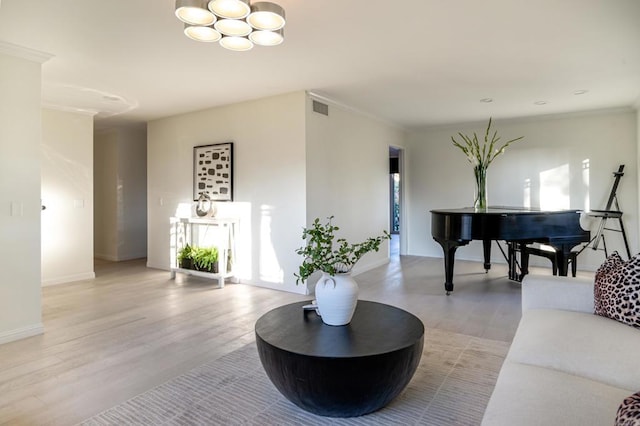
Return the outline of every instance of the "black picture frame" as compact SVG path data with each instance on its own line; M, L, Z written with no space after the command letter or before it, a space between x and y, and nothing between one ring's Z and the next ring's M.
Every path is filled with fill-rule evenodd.
M212 201L233 201L233 142L194 146L193 169L193 200L197 201L202 192L206 192Z

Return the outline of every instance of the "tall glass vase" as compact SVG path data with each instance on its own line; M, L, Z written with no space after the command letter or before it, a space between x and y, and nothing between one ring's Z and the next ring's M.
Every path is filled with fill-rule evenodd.
M487 209L487 168L479 165L474 167L475 184L474 203L474 209L477 211L483 211Z

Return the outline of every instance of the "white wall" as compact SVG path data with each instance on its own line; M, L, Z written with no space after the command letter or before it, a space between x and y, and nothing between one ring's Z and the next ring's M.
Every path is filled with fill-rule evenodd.
M94 254L96 258L117 261L118 233L118 195L117 181L118 165L118 132L110 129L95 132L94 137Z
M41 209L40 198L41 140L42 130L40 101L41 79L41 64L49 56L0 41L0 242L0 269L2 276L0 287L0 343L6 342L42 333L41 306L41 264L40 221Z
M402 147L406 134L398 128L324 100L319 101L329 105L329 116L313 112L312 107L313 98L309 97L306 108L307 136L307 223L311 224L316 217L324 222L328 216L335 216L332 223L340 227L339 235L354 243L382 234L383 229L389 231L389 146ZM379 251L365 255L354 269L354 274L388 262L389 246L385 241ZM298 233L299 247L303 244L301 229Z
M42 109L42 116L42 201L46 208L42 213L42 284L48 285L93 278L95 277L93 265L93 117L89 115L46 109Z
M103 259L117 261L146 257L147 251L147 232L146 127L122 127L95 132L94 155L95 179L95 257Z
M540 191L541 175L554 171L568 171L568 180L562 175L560 181L568 201L567 209L604 209L613 181L612 174L620 164L625 164L625 174L621 181L618 196L633 255L638 251L638 198L636 112L629 110L609 110L578 115L574 114L493 122L503 141L523 135L525 139L515 143L490 166L488 173L488 199L490 205L524 206L525 180L531 181L531 207L540 206L540 196L545 197L550 194L549 189ZM431 238L429 210L439 208L454 208L472 205L474 186L471 166L460 151L452 145L450 138L458 132L471 134L475 131L480 137L486 126L486 122L429 129L411 134L407 147L408 192L411 203L409 211L409 254L442 257L442 248ZM604 253L587 250L579 257L578 268L593 271L603 262ZM457 259L482 260L481 242L473 242L469 246L458 248ZM625 253L620 235L607 234L608 248ZM588 183L584 181L583 163L589 160ZM498 252L494 249L493 262L502 261ZM539 260L547 266L549 261Z
M640 170L640 99L639 97L635 104L636 116L636 132L637 138L636 142L637 152L638 153L637 158L637 163ZM638 179L637 186L638 190L637 193L639 194L638 199L640 204L640 172L638 175ZM638 207L640 213L640 205ZM639 234L640 232L640 224L639 226ZM640 235L639 238L640 240Z
M299 263L294 251L299 245L299 232L305 224L306 183L305 178L305 92L296 92L172 117L150 122L147 129L148 173L148 266L167 270L170 266L170 231L169 220L183 204L188 210L192 208L193 162L193 146L234 141L234 203L216 203L219 217L235 216L240 218L239 252L235 262L240 281L266 287L302 293L306 292L306 286L296 286L294 274Z
M120 128L119 153L119 175L118 186L119 194L118 199L122 201L119 217L122 221L119 229L118 260L123 260L147 257L147 184L146 177L147 173L146 164L147 146L146 127Z

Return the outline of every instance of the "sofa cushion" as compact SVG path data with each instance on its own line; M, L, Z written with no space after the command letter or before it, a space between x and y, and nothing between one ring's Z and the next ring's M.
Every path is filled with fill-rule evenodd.
M584 378L541 367L511 362L507 360L503 365L494 390L483 417L482 426L492 426L537 425L541 426L560 425L613 425L616 415L616 411L622 400L629 395L629 391Z
M523 313L517 332L507 356L508 360L554 369L598 381L621 388L625 388L632 392L640 388L640 371L636 354L640 354L640 330L603 317L581 312L546 309L532 309Z
M635 327L640 328L640 257L636 256L625 262L621 258L617 252L613 252L598 269L595 276L594 295L594 309L595 313Z
M618 409L616 417L615 426L640 426L640 392L638 392L626 398L625 399Z

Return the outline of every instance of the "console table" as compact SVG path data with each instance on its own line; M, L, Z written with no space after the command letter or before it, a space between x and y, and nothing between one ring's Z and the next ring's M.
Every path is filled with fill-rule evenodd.
M351 417L363 415L380 409L397 396L406 387L417 368L422 354L424 334L424 326L418 318L402 309L379 303L359 300L352 322L345 326L331 326L324 324L314 311L303 311L302 306L311 302L299 302L277 308L265 314L256 322L255 329L257 346L261 362L268 376L278 390L289 400L303 409L322 416L337 417Z
M238 220L234 218L217 218L171 217L170 222L172 227L171 232L171 251L170 255L171 269L171 278L175 278L177 272L209 279L214 279L218 281L218 287L223 288L226 278L232 278L234 282L237 282L230 260L235 260L236 253L235 246L235 236ZM177 262L177 252L188 243L193 246L216 246L219 251L219 273L204 272L191 269L180 268Z

